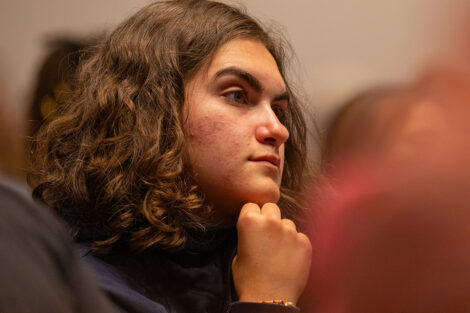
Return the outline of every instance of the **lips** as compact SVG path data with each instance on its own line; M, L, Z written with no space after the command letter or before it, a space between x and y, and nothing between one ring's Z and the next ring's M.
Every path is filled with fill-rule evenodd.
M251 161L258 162L264 162L262 161L268 162L277 167L278 169L280 166L280 158L274 155L261 155L263 156L258 156L250 159Z

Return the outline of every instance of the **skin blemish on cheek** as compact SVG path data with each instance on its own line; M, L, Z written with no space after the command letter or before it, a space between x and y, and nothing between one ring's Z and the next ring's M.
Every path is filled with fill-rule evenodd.
M209 115L205 115L200 117L196 120L192 120L189 126L190 130L189 131L190 137L199 142L204 142L216 137L220 131L224 129L226 123L219 121L214 121L214 118Z
M238 141L238 138L227 138L227 130L232 130L235 126L233 122L227 121L225 119L222 115L220 115L213 113L209 113L200 117L196 120L191 120L189 127L189 134L192 139L200 143L205 143L207 144L218 141Z

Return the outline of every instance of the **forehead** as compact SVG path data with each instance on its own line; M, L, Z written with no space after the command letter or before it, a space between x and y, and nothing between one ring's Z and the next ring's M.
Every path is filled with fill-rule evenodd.
M233 67L239 68L249 73L254 76L263 83L264 87L269 87L277 89L284 89L285 87L283 79L280 73L276 62L274 58L264 45L259 41L251 39L236 39L228 42L221 46L216 52L213 58L206 69L207 77L213 77L218 72L223 69Z

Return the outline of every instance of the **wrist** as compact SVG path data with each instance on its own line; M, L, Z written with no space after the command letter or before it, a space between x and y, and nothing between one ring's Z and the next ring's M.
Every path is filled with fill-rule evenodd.
M289 306L296 306L296 301L293 299L288 297L288 298L274 296L246 295L240 295L239 297L239 301L242 302L264 303L278 304L280 305Z
M280 305L285 306L294 306L296 305L292 302L281 299L279 300L268 300L256 301L259 303L267 303Z
M293 305L286 306L277 304L270 303L250 302L244 302L239 301L231 303L229 311L231 313L300 313L300 309Z

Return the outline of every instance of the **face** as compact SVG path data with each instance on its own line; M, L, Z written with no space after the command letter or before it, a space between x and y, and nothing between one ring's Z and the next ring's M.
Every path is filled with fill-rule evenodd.
M192 166L194 178L205 195L206 201L214 207L216 219L232 221L238 217L238 213L242 205L248 202L253 202L261 205L268 202L276 203L280 196L279 186L281 181L284 163L284 144L289 136L288 130L281 122L289 104L288 94L282 77L275 61L264 45L257 41L246 39L235 39L219 48L211 62L188 81L185 87L185 130L190 162Z

